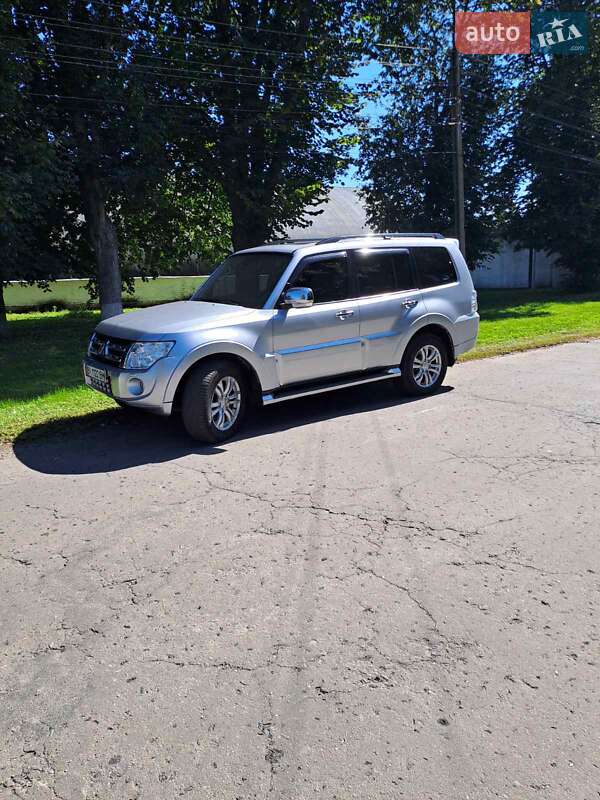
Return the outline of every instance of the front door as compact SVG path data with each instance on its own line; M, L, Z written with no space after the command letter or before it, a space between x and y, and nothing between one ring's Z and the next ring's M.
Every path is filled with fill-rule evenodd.
M352 295L347 257L345 253L340 252L306 257L301 261L286 288L305 287L312 289L315 303L309 308L279 308L273 322L274 349L277 360L279 379L282 385L299 382L316 380L361 369L361 348L359 334L359 310L357 301L348 299Z

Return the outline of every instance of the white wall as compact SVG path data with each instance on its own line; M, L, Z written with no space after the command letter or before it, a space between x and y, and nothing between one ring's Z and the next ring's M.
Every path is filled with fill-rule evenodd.
M473 280L476 288L527 288L529 284L529 250L515 250L511 244L504 243L499 251L492 259L478 266L472 273ZM561 282L561 272L555 263L555 258L539 251L534 251L533 258L533 288L557 288Z

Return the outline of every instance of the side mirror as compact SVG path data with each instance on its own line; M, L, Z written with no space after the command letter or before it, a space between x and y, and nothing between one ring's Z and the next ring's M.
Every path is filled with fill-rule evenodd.
M314 297L312 289L305 287L296 287L285 291L283 296L282 305L294 308L304 308L312 306L314 302Z

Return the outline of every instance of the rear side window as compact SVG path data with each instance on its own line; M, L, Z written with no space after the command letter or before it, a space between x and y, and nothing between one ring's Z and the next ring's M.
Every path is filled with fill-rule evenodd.
M375 250L367 252L354 251L359 296L366 297L390 292L410 290L416 288L411 267L408 251L380 251Z
M414 247L412 252L416 262L420 280L421 288L427 288L452 283L457 281L457 276L456 271L448 250L444 247Z
M355 252L356 260L356 268L359 296L367 296L396 291L395 270L395 254L387 252L381 252L373 251L365 253Z
M312 289L315 303L333 302L349 298L349 277L347 260L345 256L339 255L337 256L325 257L308 261L290 283L288 288L299 287L306 287Z

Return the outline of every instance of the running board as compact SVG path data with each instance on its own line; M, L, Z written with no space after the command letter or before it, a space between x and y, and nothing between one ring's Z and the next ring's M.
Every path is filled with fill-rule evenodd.
M351 379L343 378L325 383L321 382L317 384L313 382L312 383L267 393L262 394L262 400L264 405L269 405L275 403L316 394L350 387L387 379L400 377L400 367L392 367L383 371L379 371L374 375L372 371L366 375L358 376Z

